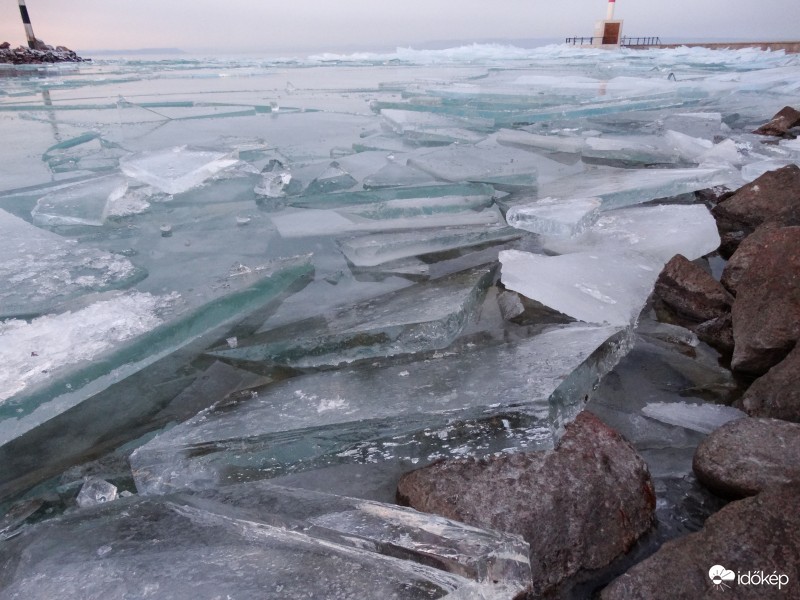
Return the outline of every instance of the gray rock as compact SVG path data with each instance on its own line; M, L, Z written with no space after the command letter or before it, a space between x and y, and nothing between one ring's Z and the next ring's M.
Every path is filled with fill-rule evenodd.
M583 411L568 428L555 451L515 454L479 460L471 459L443 461L404 475L398 486L398 500L419 510L434 513L470 524L521 534L531 546L532 587L530 593L534 595L554 590L563 581L582 570L602 568L627 550L653 523L655 500L653 485L646 464L627 441L591 414Z
M742 187L733 195L717 204L711 211L715 218L722 241L720 252L725 258L730 257L742 241L764 223L772 222L780 226L800 225L800 168L796 165L789 165L782 168L765 173L752 182Z
M727 498L740 498L757 494L769 486L795 482L800 483L800 425L775 419L743 418L724 425L707 437L697 448L693 462L693 469L698 480L714 493Z
M724 316L729 312L733 297L703 268L678 253L665 265L656 282L654 292L667 305L681 316L697 321L705 321Z
M797 598L800 585L800 514L797 508L800 497L800 484L768 489L756 496L731 503L709 518L701 531L666 543L651 557L635 566L604 589L600 596L601 600L658 600L738 599ZM773 584L745 585L739 578L743 575L752 579L755 570L767 576L784 576L781 588ZM716 587L710 576L710 569L718 564L733 572L735 579L721 582L729 587Z
M777 113L769 122L755 130L753 133L772 136L784 136L793 138L796 136L789 134L789 129L794 127L800 125L800 111L799 111L787 105Z
M698 338L721 353L728 356L732 354L734 347L734 342L732 326L732 319L730 313L723 316L706 321L696 326L694 330Z
M800 346L795 346L794 350L782 361L770 369L767 373L756 380L738 402L737 405L748 414L755 417L768 417L796 423L800 423L800 385L798 385L800 377Z
M736 284L737 296L732 308L733 333L735 344L731 365L734 370L754 375L761 375L785 358L800 338L800 227L789 227L767 231L764 235L762 250L752 257L749 268L743 273Z

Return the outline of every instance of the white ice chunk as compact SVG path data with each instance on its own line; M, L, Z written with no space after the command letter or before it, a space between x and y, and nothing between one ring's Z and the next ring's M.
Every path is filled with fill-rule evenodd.
M582 321L620 326L628 326L634 322L651 291L661 267L661 263L653 258L632 253L581 252L559 256L548 256L513 250L506 250L499 253L502 266L501 280L505 286L562 313Z
M659 402L647 404L641 412L648 417L669 424L704 433L710 433L730 421L746 417L745 413L733 407L714 404L694 404L683 402Z
M79 225L102 226L109 212L109 203L115 203L127 193L127 183L124 177L116 176L108 176L79 183L75 185L52 192L39 199L31 214L35 223L48 226L61 225Z
M117 487L110 483L102 479L95 477L90 477L85 481L78 494L76 501L79 507L85 508L108 502L114 501L118 498Z
M597 198L580 198L564 200L553 198L544 198L535 202L513 206L508 210L506 217L508 224L516 228L540 234L559 236L572 236L582 232L598 218L601 201Z
M535 134L519 130L503 130L498 134L497 139L498 143L502 145L534 150L543 150L551 152L579 153L583 150L585 142L583 137L573 137Z
M770 159L747 164L743 166L741 171L742 177L746 182L750 182L758 178L766 172L779 169L791 164L799 164L795 161L778 159Z
M216 174L235 165L239 161L232 152L222 151L191 149L185 145L157 151L145 152L120 160L120 167L125 175L146 183L166 193L173 194L181 193L199 185Z

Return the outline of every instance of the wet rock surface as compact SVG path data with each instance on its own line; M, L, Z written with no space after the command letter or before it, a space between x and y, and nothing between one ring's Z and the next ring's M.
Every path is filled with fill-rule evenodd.
M733 297L710 274L701 267L679 254L673 257L664 267L655 284L655 294L672 309L680 315L696 321L705 321L723 316L729 312Z
M590 413L584 412L570 425L556 449L550 452L520 453L481 460L472 459L443 461L405 475L398 484L398 500L423 512L431 512L476 526L482 526L521 534L531 546L532 594L536 595L553 589L565 579L583 569L596 569L604 566L629 549L652 524L655 505L653 485L645 463L626 440Z
M752 257L749 268L739 279L737 286L737 296L732 308L733 334L735 342L732 363L733 370L760 376L783 359L795 345L800 335L800 228L792 227L769 231L762 240L765 244L761 252Z
M773 223L784 226L800 225L800 202L798 198L800 191L800 168L796 165L790 165L765 173L750 183L742 187L734 194L716 205L712 211L717 223L722 241L719 252L726 257L730 257L742 241L764 223Z
M800 388L798 384L798 374L800 374L800 347L796 346L794 350L782 361L770 369L767 373L756 380L737 403L740 408L750 415L756 417L768 417L796 423L800 423Z
M715 431L698 446L693 463L693 468L698 480L715 493L726 498L740 498L754 495L773 485L800 482L800 425L776 419L744 418L729 423Z
M769 488L756 496L731 503L710 518L701 531L667 543L656 553L611 583L600 595L601 600L635 600L719 598L724 590L726 598L796 598L800 564L800 512L796 509L800 494L800 484ZM718 564L735 576L732 580L728 574L716 587L708 572ZM760 571L759 584L753 584L753 574ZM762 582L763 575L770 578L767 583Z

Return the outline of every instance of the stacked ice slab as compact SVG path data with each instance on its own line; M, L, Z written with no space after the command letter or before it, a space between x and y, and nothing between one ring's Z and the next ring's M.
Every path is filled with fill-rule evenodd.
M486 600L508 598L524 588L530 576L527 544L517 536L481 530L441 518L383 504L262 484L224 488L202 496L176 495L166 497L119 500L45 522L0 545L0 586L8 597L49 598L65 594L72 597L141 597L145 595L181 599L236 597L284 599L382 597L414 600L442 598Z

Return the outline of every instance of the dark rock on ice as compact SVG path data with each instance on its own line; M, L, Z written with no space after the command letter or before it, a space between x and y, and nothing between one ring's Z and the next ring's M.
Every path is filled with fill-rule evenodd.
M800 387L798 383L798 377L800 373L800 346L795 346L794 350L782 361L770 369L767 373L756 380L737 403L740 408L750 415L756 417L767 417L800 423Z
M719 252L725 257L730 257L741 242L757 228L765 223L773 223L784 226L800 225L800 168L796 165L788 165L782 168L765 173L750 183L740 188L735 194L716 205L712 211L715 218L722 241Z
M696 321L705 321L723 316L729 312L733 298L710 274L701 267L679 254L673 257L664 267L655 284L655 294L665 303L680 315Z
M4 43L0 43L0 50L6 50L10 48L10 43L8 42L2 42Z
M734 347L734 342L732 324L731 313L706 321L696 326L694 330L698 338L724 355L728 357L732 354Z
M757 256L774 244L785 244L789 239L797 238L800 233L800 227L776 227L771 224L767 224L759 228L742 242L726 264L721 277L721 282L732 294L736 295L739 281Z
M728 423L710 434L697 448L693 462L693 469L699 481L713 492L725 498L738 498L755 495L770 486L796 482L800 483L800 425L775 419L743 418Z
M800 512L796 509L800 497L800 484L768 489L757 496L731 503L709 518L701 531L666 543L651 557L635 566L604 589L600 596L602 600L629 600L743 598L761 599L766 598L795 597L800 573ZM735 580L725 582L728 588L716 588L709 575L710 568L723 564L724 569L743 574L759 571L765 576L780 574L787 576L789 584L779 591L777 585L743 585Z
M800 336L800 228L792 227L772 231L767 235L763 249L750 260L750 266L736 283L737 296L732 308L733 331L735 347L732 359L732 370L754 375L761 375L782 360L792 349Z
M771 120L754 131L756 134L772 136L785 136L793 138L796 137L789 132L789 129L800 125L800 111L788 106L786 106L773 116Z
M561 582L583 570L603 567L627 550L653 523L655 496L652 482L646 464L626 440L590 413L582 411L570 426L554 451L521 453L484 459L446 460L404 475L398 486L398 500L419 510L434 513L470 524L521 534L531 546L532 595L553 592Z

